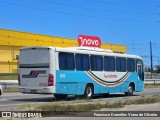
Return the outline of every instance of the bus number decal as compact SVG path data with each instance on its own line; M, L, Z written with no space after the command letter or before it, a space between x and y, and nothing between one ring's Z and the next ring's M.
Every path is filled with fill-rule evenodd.
M65 78L65 74L60 74L60 78Z

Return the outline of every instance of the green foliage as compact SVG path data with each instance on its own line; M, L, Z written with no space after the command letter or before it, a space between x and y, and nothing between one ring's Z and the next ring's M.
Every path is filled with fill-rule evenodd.
M134 99L121 100L120 102L120 100L116 101L108 101L104 103L104 102L95 103L93 102L88 103L86 100L86 104L84 101L80 103L73 102L75 103L73 104L62 104L58 103L54 104L55 103L51 104L47 104L39 105L35 108L35 110L48 111L76 111L81 112L86 111L99 110L103 108L121 108L125 106L125 105L140 104L148 104L160 102L160 96L154 96L150 97L142 97Z
M16 74L10 74L6 75L0 75L0 80L18 80L18 75Z

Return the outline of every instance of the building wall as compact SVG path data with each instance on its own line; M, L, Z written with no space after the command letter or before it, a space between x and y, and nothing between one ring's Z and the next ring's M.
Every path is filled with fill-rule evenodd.
M0 29L0 73L17 73L18 65L18 61L16 58L19 54L19 49L24 46L46 46L65 47L73 47L78 46L78 41L75 39L63 38L52 36L48 36L44 35L36 34L29 33L16 31L10 30ZM110 49L116 52L120 52L125 53L126 51L126 46L113 44L102 43L101 48L108 49Z
M21 47L11 46L4 46L0 45L0 73L17 73L17 67L18 69L17 65L18 61L16 58L18 54L19 56L19 48Z

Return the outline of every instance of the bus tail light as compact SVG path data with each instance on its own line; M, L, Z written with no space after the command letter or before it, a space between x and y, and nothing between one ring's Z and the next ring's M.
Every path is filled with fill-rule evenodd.
M18 84L20 87L20 74L18 74Z
M49 74L48 82L48 86L53 86L54 84L54 76L51 74Z

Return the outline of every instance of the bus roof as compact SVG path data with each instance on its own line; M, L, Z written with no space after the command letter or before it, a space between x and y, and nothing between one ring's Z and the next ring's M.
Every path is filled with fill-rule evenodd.
M143 60L142 59L141 57L137 55L133 55L124 53L115 53L111 50L107 49L96 48L86 47L72 47L66 48L56 47L52 47L36 46L33 46L29 47L24 47L19 50L35 49L52 49L58 52L64 52L77 53L86 54L101 55L106 56L104 55L108 56L121 57L134 58L139 59Z

